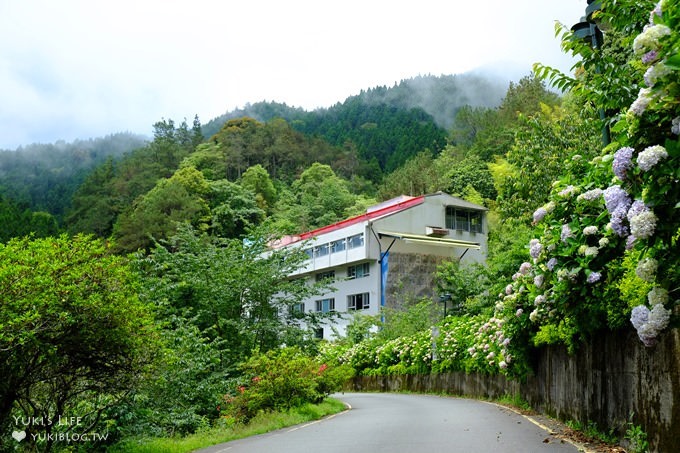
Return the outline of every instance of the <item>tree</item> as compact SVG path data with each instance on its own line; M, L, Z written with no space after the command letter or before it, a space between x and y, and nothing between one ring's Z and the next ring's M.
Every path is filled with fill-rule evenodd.
M206 198L211 189L201 173L192 167L184 167L176 172L171 178L160 180L155 187L137 201L130 212L120 216L114 228L114 236L117 250L131 252L140 249L148 249L154 241L168 238L173 235L180 223L189 222L196 225L207 224L209 209Z
M258 164L247 169L241 177L240 182L241 186L255 194L258 206L269 215L275 203L277 198L276 190L268 172L262 165Z
M255 194L239 185L225 180L210 182L211 192L209 196L210 214L211 218L210 225L210 233L216 236L225 238L242 237L251 229L260 224L265 217L265 211L257 204L258 200Z
M354 205L356 198L349 190L346 181L336 175L330 166L318 163L314 163L302 173L298 179L291 185L297 201L302 209L302 217L296 220L302 230L315 228L333 223L346 218L346 210Z
M156 246L148 256L139 261L140 271L145 275L142 297L157 302L161 309L161 316L165 318L177 316L190 321L211 341L215 342L220 354L220 371L231 371L255 349L265 352L284 343L292 346L297 342L311 339L311 331L304 335L296 335L305 329L293 315L291 307L318 291L319 287L309 287L302 281L288 278L307 258L300 250L269 250L264 236L256 235L247 239L222 239L206 236L185 225L170 240Z
M57 420L58 416L71 415L75 406L86 400L90 401L89 412L80 414L84 420L78 427L81 433L94 427L102 410L134 387L154 355L156 340L152 308L137 298L138 282L126 259L112 255L109 248L101 241L80 235L73 238L63 237L32 240L25 238L12 240L0 247L0 372L0 426L9 429L13 415ZM60 428L55 424L37 424L26 426L27 442L34 443L31 434L48 434ZM44 449L49 450L52 442L48 438Z
M94 234L99 237L108 237L111 233L118 213L117 198L111 185L115 174L113 159L109 159L104 163L94 169L77 190L73 197L72 204L64 222L68 225L68 230L74 234L80 232L88 234Z
M442 183L441 190L456 196L464 196L469 186L481 194L482 198L494 200L497 194L490 171L486 163L476 155L471 153L461 159L457 154L457 149L452 147L447 147L434 162L437 169L437 173L441 174Z
M427 151L422 151L407 161L404 165L385 177L379 189L379 197L382 199L388 199L403 195L417 196L438 191L444 188L445 181L442 175L438 170L431 152Z
M547 202L552 183L563 174L567 164L575 171L579 165L572 165L571 160L577 160L584 164L600 153L601 137L595 123L595 113L590 109L578 107L572 104L568 104L564 107L544 107L542 112L530 118L524 117L520 118L514 143L505 158L515 171L512 175L504 179L499 188L499 205L501 213L506 217L522 218L528 221L535 208Z

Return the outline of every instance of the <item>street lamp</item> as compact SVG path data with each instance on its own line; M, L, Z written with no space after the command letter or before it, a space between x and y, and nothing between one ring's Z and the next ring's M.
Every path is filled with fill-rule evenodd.
M601 10L601 0L587 0L587 6L585 12L585 16L581 18L579 22L571 27L574 38L582 40L590 44L593 49L600 49L603 43L603 36L600 24L593 16L597 12ZM610 143L610 132L606 121L606 117L604 109L600 107L598 111L601 120L603 124L602 129L602 140L604 147ZM599 65L596 65L596 70L599 74L601 71Z
M439 301L444 304L444 317L448 316L447 315L447 302L452 300L451 294L447 293L445 293L439 297Z

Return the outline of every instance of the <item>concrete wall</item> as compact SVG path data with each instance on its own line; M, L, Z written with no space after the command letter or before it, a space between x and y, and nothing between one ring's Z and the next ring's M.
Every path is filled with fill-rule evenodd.
M535 374L522 383L508 380L502 376L458 373L431 375L356 377L351 386L354 390L387 391L445 392L458 395L495 398L507 394L520 395L538 411L565 420L576 420L584 424L592 421L603 427L614 427L623 438L630 413L634 414L633 423L641 426L647 434L652 452L680 452L680 329L673 329L663 335L660 342L652 348L645 348L632 330L596 336L590 344L583 345L575 355L569 355L563 347L545 347L535 356Z

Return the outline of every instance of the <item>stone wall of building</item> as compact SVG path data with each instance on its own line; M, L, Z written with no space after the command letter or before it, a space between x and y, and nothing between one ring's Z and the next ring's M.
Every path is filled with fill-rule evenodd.
M448 258L424 254L396 253L390 252L387 281L385 290L386 300L386 306L390 308L401 308L405 302L427 297L437 300L439 295L434 293L434 277L438 265Z

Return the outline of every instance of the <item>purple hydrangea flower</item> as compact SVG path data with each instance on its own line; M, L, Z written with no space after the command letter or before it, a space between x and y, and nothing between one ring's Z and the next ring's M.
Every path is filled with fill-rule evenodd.
M625 179L627 170L633 167L632 158L633 153L634 149L630 147L622 147L614 154L614 158L612 166L614 174L621 180Z
M548 212L547 211L544 207L539 207L533 214L533 219L534 223L538 223L539 222L546 216Z
M630 205L631 201L626 191L618 185L613 185L604 190L603 194L605 202L606 207L609 213L612 214L616 211L619 206L625 207L626 211Z
M578 192L578 188L572 185L569 185L566 187L558 193L559 196L564 197L568 197Z
M652 50L642 55L641 59L643 63L648 65L658 60L659 56L659 54L657 50Z
M626 218L627 212L627 205L622 204L611 214L610 219L610 224L612 229L618 236L623 237L628 236L628 228L624 222Z
M539 288L543 285L544 281L544 276L543 274L539 274L534 277L534 285L538 288Z
M530 255L534 260L538 259L543 248L543 247L539 240L537 239L532 239L530 242Z
M530 263L526 262L525 262L523 263L522 263L519 269L519 273L520 273L523 275L527 275L531 269L532 267Z
M568 238L570 238L574 237L572 232L571 229L568 224L563 224L562 227L561 231L561 235L560 237L562 242L566 242Z
M587 282L590 283L594 283L600 280L601 278L601 273L597 272L591 272L589 276L587 278Z
M672 122L671 132L676 135L680 135L680 117L677 117L673 119Z
M649 310L645 305L641 305L633 308L630 319L633 327L637 330L648 321L649 315Z
M577 197L577 201L592 201L596 200L601 197L603 193L602 189L596 188L583 193Z
M639 337L645 345L649 347L656 344L659 333L668 326L671 311L664 308L663 304L657 304L650 311L646 306L642 305L636 307L632 310L631 317L631 322L638 333Z

